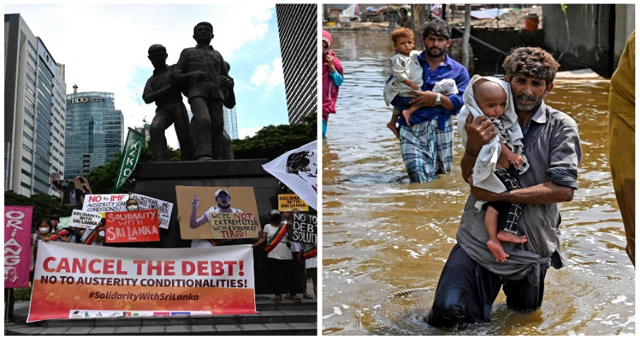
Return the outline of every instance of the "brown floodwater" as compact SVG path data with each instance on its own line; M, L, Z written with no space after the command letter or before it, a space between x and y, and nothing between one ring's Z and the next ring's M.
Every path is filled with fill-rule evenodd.
M462 153L459 136L454 136L455 170L426 184L410 184L401 157L398 142L385 126L391 115L382 98L383 85L389 74L387 61L392 52L387 33L333 33L334 50L343 63L346 78L340 90L336 114L330 117L327 137L323 142L323 335L408 335L421 334L444 335L464 334L471 335L629 335L635 333L635 296L634 269L624 250L626 242L621 218L613 191L608 161L608 119L607 104L609 81L601 78L577 80L558 78L552 91L545 99L548 104L569 114L579 125L583 154L579 172L579 187L572 202L561 205L562 222L561 229L562 250L568 264L560 270L549 269L545 282L545 294L542 308L532 313L519 313L506 307L504 294L500 293L493 307L491 323L471 325L453 330L432 328L421 321L431 306L438 278L455 240L459 219L470 189L462 180L458 166ZM389 297L392 293L411 288L425 289L400 297Z

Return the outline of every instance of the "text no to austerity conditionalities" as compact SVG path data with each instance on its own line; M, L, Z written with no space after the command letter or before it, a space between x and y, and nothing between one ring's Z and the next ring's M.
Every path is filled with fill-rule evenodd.
M56 284L59 280L61 284L74 285L116 286L132 286L155 287L202 287L206 288L210 287L221 288L248 288L248 283L246 279L145 279L123 278L89 277L83 278L84 277L75 278L71 276L56 276L43 276L39 277L42 284Z

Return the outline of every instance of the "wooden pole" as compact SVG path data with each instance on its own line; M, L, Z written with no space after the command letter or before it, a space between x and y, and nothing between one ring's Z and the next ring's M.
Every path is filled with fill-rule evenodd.
M465 7L465 27L463 35L462 52L462 63L465 68L469 69L469 42L471 26L471 21L470 17L471 5L467 4Z
M10 304L12 303L13 289L14 288L9 288L4 290L7 292L7 298L5 302L6 303L5 316L5 324L4 335L8 335L9 312L10 308Z

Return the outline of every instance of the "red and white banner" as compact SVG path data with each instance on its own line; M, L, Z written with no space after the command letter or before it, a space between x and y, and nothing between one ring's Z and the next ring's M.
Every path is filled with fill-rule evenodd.
M105 212L105 237L106 243L150 242L160 241L158 214L158 210L143 210L141 211L111 212Z
M317 210L317 141L313 141L296 149L288 151L270 162L262 165L265 171L271 174L288 187L310 206Z
M32 222L33 207L29 206L5 206L5 215L4 219L5 225L4 233L5 237L4 252L4 271L5 275L4 288L17 288L28 287L29 283L30 251L31 226Z
M38 250L28 322L50 319L87 318L125 316L208 315L219 314L237 314L256 313L253 256L251 245L240 245L200 248L116 248L54 242L40 242Z

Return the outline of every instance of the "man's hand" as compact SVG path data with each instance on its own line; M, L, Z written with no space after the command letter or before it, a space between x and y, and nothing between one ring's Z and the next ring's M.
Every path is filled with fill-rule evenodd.
M419 92L417 93L417 97L410 100L408 104L411 106L430 107L436 107L435 102L437 95L437 93L430 91L422 91L424 92Z
M334 60L334 56L329 53L327 53L325 57L325 61L327 61L327 66L328 66L331 73L333 73L335 72L335 68L333 60Z
M474 119L470 113L464 125L468 138L466 147L466 151L475 156L477 156L483 146L491 141L498 133L496 128L486 115Z

